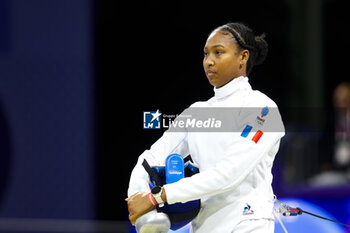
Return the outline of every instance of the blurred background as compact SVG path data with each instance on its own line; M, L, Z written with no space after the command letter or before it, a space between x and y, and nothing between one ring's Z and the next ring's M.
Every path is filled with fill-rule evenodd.
M334 0L270 0L222 1L195 3L184 1L152 1L132 2L84 0L0 0L0 232L131 232L125 200L130 173L139 155L161 136L164 130L143 130L143 111L159 111L165 114L177 114L196 101L209 99L213 94L213 89L208 82L202 67L203 48L208 35L214 28L231 21L245 22L258 33L266 32L269 45L269 54L263 65L255 67L249 78L252 87L266 94L278 104L286 127L286 135L283 139L273 168L274 178L273 186L277 196L300 207L345 223L350 224L350 82L347 71L349 48L346 28L348 23L346 1ZM320 232L350 232L347 228L318 219L301 216L287 219L289 232L306 232L318 226ZM276 232L282 232L280 226L276 223Z

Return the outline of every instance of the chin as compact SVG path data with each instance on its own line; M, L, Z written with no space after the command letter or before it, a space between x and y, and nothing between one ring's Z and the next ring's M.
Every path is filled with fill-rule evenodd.
M209 83L214 87L217 87L218 84L217 83L210 80L209 79Z
M217 79L213 78L208 78L209 83L213 86L216 87L221 86Z

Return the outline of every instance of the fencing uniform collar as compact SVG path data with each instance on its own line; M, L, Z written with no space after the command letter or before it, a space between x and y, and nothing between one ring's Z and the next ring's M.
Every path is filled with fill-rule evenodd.
M236 91L240 89L245 87L249 87L250 89L250 85L248 82L248 77L240 76L230 81L230 82L219 88L214 87L215 98L217 99L221 99L226 97L232 94Z

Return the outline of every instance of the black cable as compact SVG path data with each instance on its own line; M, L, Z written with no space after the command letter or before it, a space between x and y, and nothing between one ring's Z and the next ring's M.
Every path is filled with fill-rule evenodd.
M157 175L148 163L146 159L145 158L142 164L145 169L147 172L152 178L155 182L157 186L162 186L158 176Z
M329 221L343 225L347 227L350 227L350 225L345 224L334 220L323 217L309 212L303 210L299 208L296 209L299 209L300 212L311 215L312 216L316 217Z

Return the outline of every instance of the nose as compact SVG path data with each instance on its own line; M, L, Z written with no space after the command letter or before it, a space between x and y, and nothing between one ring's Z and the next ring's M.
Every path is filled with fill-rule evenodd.
M214 64L214 60L210 57L212 56L209 56L205 58L204 61L204 66L207 67L212 67Z

